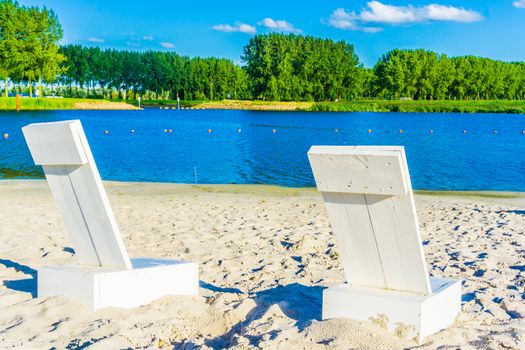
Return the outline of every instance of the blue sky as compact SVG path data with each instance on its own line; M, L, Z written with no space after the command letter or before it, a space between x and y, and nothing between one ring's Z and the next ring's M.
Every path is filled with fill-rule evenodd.
M242 1L188 1L160 0L154 1L130 0L19 0L20 4L46 6L55 10L64 28L64 44L70 43L131 50L174 50L179 53L194 56L212 56L229 58L239 63L243 46L255 32L261 34L273 31L293 32L341 40L354 44L361 61L367 66L372 66L380 55L394 48L422 48L453 55L476 55L510 61L525 60L525 0L432 0L428 1L410 0L338 0L300 1L270 0L254 2Z

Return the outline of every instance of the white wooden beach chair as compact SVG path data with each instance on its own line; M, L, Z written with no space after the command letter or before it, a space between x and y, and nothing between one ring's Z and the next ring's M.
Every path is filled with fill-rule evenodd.
M309 150L308 155L318 189L322 194L336 240L346 279L346 283L323 290L322 319L347 318L370 321L385 325L391 332L418 341L452 324L461 308L461 281L457 280L429 277L424 257L408 168L403 147L377 146L314 146Z
M109 306L131 308L146 304L153 300L169 294L190 295L198 295L198 263L149 258L129 259L88 143L80 121L72 121L32 124L22 128L24 135L35 164L42 166L52 192L57 202L78 260L78 264L42 268L38 270L37 293L39 297L44 296L66 295L84 302L93 310Z

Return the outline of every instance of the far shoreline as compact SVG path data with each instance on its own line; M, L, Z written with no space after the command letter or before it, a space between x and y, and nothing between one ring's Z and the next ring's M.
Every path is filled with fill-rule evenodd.
M467 114L478 113L503 114L525 114L525 100L373 100L337 101L318 102L296 101L229 100L209 101L144 100L139 104L138 100L111 100L80 98L22 98L21 103L21 111L64 110L142 110L146 108L196 110L234 110L280 112L354 112L405 113L463 113ZM16 111L15 97L0 97L0 111Z
M323 112L372 112L429 113L488 113L511 114L525 114L525 100L407 100L366 100L344 101L313 102L297 101L271 101L249 100L222 100L218 101L180 101L180 109L244 110L250 111ZM179 102L172 100L145 100L140 105L144 107L154 107L162 109L176 109Z

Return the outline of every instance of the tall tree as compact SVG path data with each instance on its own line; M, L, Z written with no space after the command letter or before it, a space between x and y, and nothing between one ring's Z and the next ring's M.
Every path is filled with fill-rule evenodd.
M4 91L6 98L8 95L9 76L20 72L22 59L21 44L17 38L21 29L20 18L20 8L17 2L9 0L0 0L0 72L1 76L4 80Z

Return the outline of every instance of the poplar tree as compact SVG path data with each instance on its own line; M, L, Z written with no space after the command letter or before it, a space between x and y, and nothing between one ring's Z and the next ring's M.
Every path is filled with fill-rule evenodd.
M4 91L6 98L8 95L8 86L10 77L20 71L22 58L21 56L20 43L17 39L17 35L20 30L20 9L18 3L10 0L0 0L0 74L4 81Z

